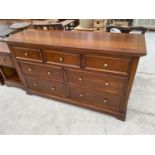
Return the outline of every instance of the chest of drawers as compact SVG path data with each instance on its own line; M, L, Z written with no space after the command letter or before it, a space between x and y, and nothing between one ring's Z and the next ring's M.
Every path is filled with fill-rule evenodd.
M19 33L11 37L7 42L12 53L15 66L20 77L25 86L26 90L29 94L35 94L59 100L76 105L112 115L121 120L125 120L127 109L127 104L139 59L139 57L146 54L144 35L118 34L103 33L81 32L59 32L39 31L27 30Z

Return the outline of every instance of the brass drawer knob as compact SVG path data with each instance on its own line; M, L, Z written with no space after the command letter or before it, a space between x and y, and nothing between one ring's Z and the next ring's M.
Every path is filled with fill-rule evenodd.
M53 73L49 71L48 70L47 74L50 75Z
M104 63L104 66L105 68L109 66L108 65L107 63Z
M28 53L24 53L25 56L28 56Z
M85 95L82 93L80 93L80 97L83 97Z
M79 77L78 80L81 81L83 80L82 77Z
M35 88L38 84L36 83L34 83Z
M56 90L55 89L55 87L52 87L52 91Z
M58 59L60 60L58 61L63 62L63 58L62 57Z
M103 102L106 103L107 103L108 99L106 98L104 98Z
M30 68L28 68L28 71L31 72L33 70Z
M109 82L105 82L105 86L109 86Z

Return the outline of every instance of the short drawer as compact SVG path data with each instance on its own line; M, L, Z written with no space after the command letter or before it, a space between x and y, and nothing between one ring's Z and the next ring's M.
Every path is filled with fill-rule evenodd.
M61 82L65 81L63 79L63 74L61 68L61 67L54 66L50 66L50 67L46 65L41 65L33 63L29 63L19 62L19 65L22 71L25 75L36 76L37 78L40 77L38 78L43 78L48 80L59 81L57 82Z
M94 20L94 27L104 27L105 23L104 24L104 20Z
M5 55L1 54L0 57L0 65L4 66L13 67L14 67L14 65L10 56L10 55L3 54Z
M104 32L106 30L103 28L94 28L94 31L97 32Z
M49 82L45 80L43 80L36 78L26 77L27 85L28 83L28 88L37 92L46 94L51 95L65 97L67 95L67 91L65 90L65 86L63 84L55 82Z
M130 61L132 60L123 58L117 58L101 56L86 55L85 58L85 68L87 69L94 70L98 71L111 72L124 75L127 75L129 71L130 65Z
M38 49L25 48L21 47L12 47L13 50L16 58L21 59L32 61L36 61L41 62L43 61L41 53L42 52Z
M69 87L70 93L70 98L74 100L75 100L89 104L94 104L92 105L103 107L101 106L106 107L112 109L118 110L121 103L121 97L114 95L106 93L99 93L94 91L86 90L88 89L83 89L76 87Z
M127 80L126 78L109 75L97 73L88 72L88 71L73 70L67 69L66 72L67 72L67 76L68 82L70 85L74 85L76 86L90 89L94 91L104 92L108 92L113 94L122 95L124 94L127 82Z
M80 56L77 54L73 54L60 52L56 52L51 50L46 50L44 51L46 55L47 63L54 64L69 66L75 67L79 67L80 65Z

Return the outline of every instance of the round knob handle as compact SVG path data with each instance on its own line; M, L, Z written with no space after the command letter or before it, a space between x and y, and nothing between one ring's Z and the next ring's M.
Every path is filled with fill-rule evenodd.
M34 83L35 88L37 85L37 83Z
M104 103L108 103L106 102L108 101L106 97L103 101Z
M105 82L105 86L109 86L109 82Z
M80 97L83 97L85 95L82 93L81 92Z
M79 77L78 80L81 81L82 81L82 77Z
M27 54L29 53L24 53L25 56L29 55Z
M60 59L59 57L59 61L62 62L63 60L62 56Z
M28 71L31 72L33 70L30 68L28 68Z
M50 75L52 74L49 70L47 74Z
M52 87L52 91L56 90L55 89L55 87Z
M104 63L104 64L105 69L108 65L109 64Z

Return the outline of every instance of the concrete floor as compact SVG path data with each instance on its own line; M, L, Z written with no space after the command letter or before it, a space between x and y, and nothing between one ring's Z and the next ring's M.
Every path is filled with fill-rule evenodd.
M25 91L17 88L0 87L0 134L155 134L155 44L155 33L151 32L145 33L147 46L148 56L141 58L132 91L130 96L127 117L125 122L120 121L110 116L92 111L84 109L74 106L55 101L33 95L32 96L26 95Z

